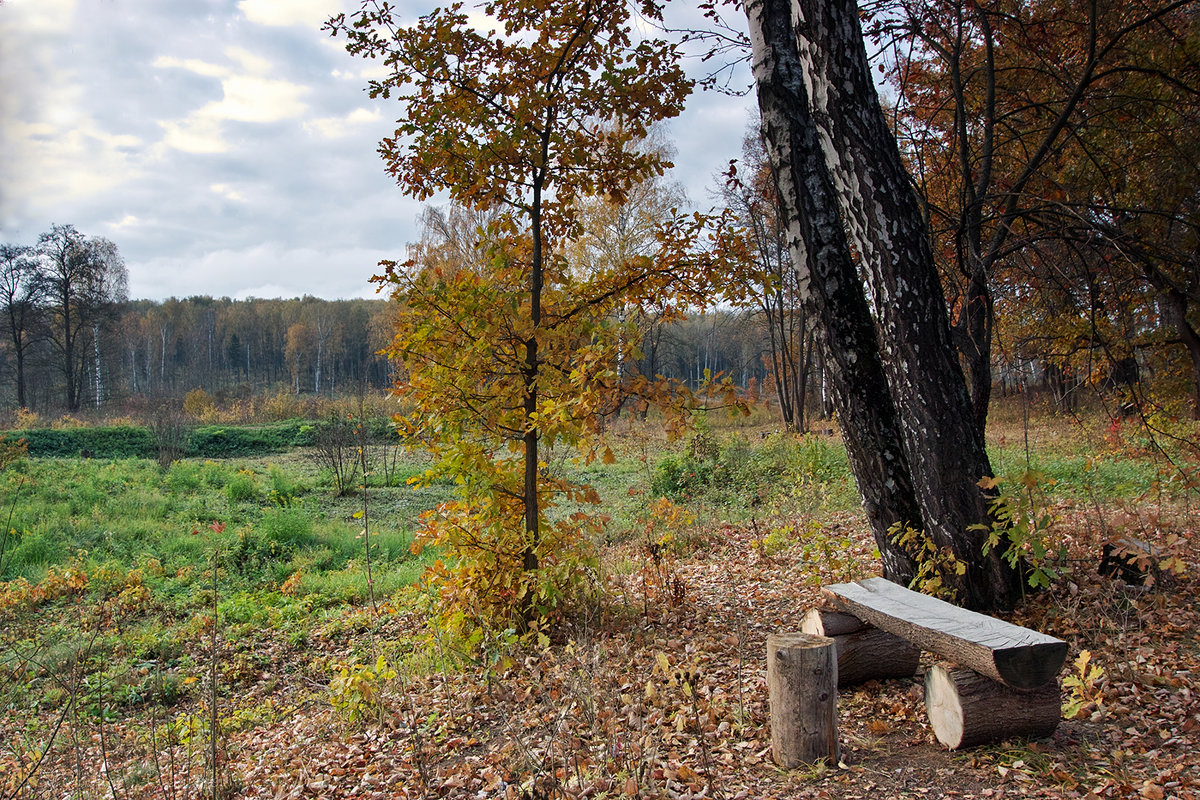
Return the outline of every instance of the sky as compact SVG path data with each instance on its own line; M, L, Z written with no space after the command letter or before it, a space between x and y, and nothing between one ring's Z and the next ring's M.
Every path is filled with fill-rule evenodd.
M403 257L406 244L418 238L420 209L385 173L376 146L403 112L398 101L371 100L364 91L373 63L352 56L320 26L331 14L356 10L360 0L0 0L0 242L31 244L53 224L72 224L85 235L106 237L118 245L128 268L130 298L145 299L207 295L232 298L317 296L331 299L375 296L369 280L379 259ZM709 206L716 175L737 155L753 108L753 98L698 92L667 130L677 150L675 174L696 206ZM407 20L429 10L436 2L394 1Z

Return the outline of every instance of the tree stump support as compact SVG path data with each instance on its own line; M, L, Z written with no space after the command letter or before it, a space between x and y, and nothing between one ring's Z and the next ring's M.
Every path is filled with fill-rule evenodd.
M976 746L1012 737L1045 738L1054 732L1061 716L1061 694L1056 680L1033 689L1023 690L1010 687L970 670L943 663L931 666L925 676L925 700L928 717L936 738L950 750Z
M801 633L770 634L767 641L768 678L771 724L771 741L774 760L780 766L787 769L822 761L835 766L839 758L836 712L838 669L835 641L831 638Z
M831 637L835 643L839 690L851 687L876 679L905 678L915 675L919 665L920 650L902 638L863 622L850 614L820 609L809 609L801 626L802 633Z

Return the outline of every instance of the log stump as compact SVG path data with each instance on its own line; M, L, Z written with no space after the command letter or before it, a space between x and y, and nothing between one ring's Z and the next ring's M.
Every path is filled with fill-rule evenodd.
M828 637L797 633L771 634L767 641L768 679L771 723L771 741L774 760L780 766L787 769L822 761L835 766L839 758L836 716L837 682L837 663L835 643Z
M975 746L1012 737L1041 738L1050 736L1057 728L1061 715L1061 698L1057 680L1029 690L1015 689L970 670L947 664L936 664L927 671L925 677L925 702L930 724L938 741L951 750Z
M1101 558L1098 568L1099 575L1120 579L1125 584L1133 586L1143 586L1154 583L1158 576L1158 564L1165 557L1162 549L1146 541L1128 536L1118 536L1103 544Z
M906 640L870 625L849 614L829 610L811 609L806 613L801 629L803 633L831 637L835 643L838 675L837 686L842 689L877 679L913 677L919 665L920 650Z

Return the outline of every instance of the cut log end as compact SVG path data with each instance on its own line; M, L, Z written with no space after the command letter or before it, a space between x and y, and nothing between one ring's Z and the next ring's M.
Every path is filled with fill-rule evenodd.
M1068 651L1068 644L1064 641L1055 641L995 652L993 657L995 669L1000 679L1010 687L1023 690L1029 690L1055 682Z
M1057 727L1061 714L1061 695L1056 681L1028 690L1015 689L969 670L938 663L927 671L925 681L925 701L930 724L938 741L951 750L975 746L1014 737L1029 738L1043 738L1051 735Z

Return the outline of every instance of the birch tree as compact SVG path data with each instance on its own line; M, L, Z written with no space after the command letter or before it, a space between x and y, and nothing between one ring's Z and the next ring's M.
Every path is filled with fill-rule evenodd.
M789 225L789 243L794 264L807 266L806 286L820 318L838 390L837 404L856 479L881 552L886 577L907 582L916 562L887 532L907 526L921 531L960 568L941 576L965 604L979 609L1012 604L1019 578L994 548L984 555L984 534L970 528L988 521L988 499L977 482L991 473L981 435L973 428L970 400L951 340L945 304L917 200L881 110L870 75L856 5L848 0L749 0L745 4L753 49L753 64L765 139ZM861 264L871 293L870 305L857 272Z

